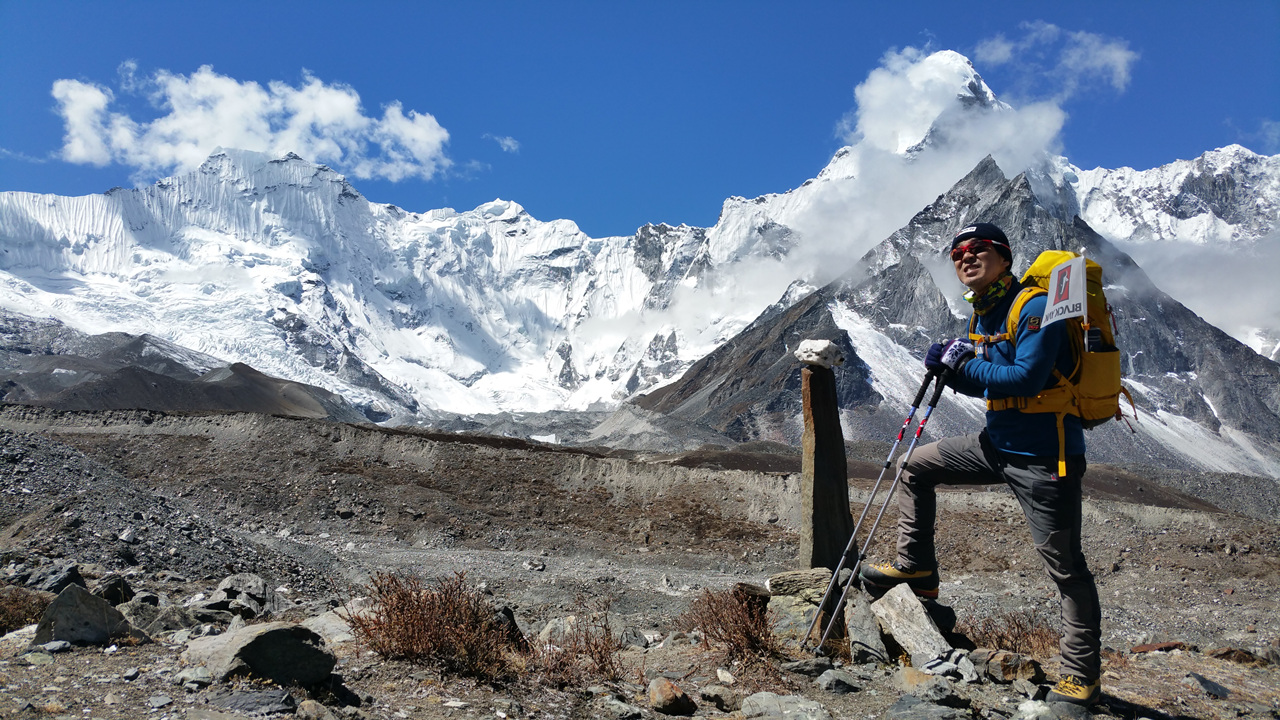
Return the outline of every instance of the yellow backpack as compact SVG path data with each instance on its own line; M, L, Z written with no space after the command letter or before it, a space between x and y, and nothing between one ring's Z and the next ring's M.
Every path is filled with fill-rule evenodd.
M996 411L1010 409L1031 413L1052 413L1056 414L1059 446L1059 477L1066 475L1064 418L1067 414L1078 416L1086 430L1096 427L1111 419L1120 420L1123 416L1119 402L1120 394L1124 395L1137 413L1130 393L1121 383L1120 353L1115 344L1111 310L1103 291L1101 266L1086 257L1087 317L1066 319L1072 354L1076 360L1075 369L1066 376L1054 369L1055 384L1032 397L1015 397L987 401L988 410ZM1074 252L1050 250L1041 253L1021 278L1023 288L1015 298L1008 315L1005 332L997 335L981 335L976 332L976 315L970 320L969 337L982 357L982 345L1008 341L1016 344L1016 335L1022 310L1032 298L1046 294L1051 271L1061 263L1078 256Z

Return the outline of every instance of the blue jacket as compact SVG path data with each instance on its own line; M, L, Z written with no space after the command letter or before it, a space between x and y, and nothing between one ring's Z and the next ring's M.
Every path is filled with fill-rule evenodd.
M1043 294L1032 299L1024 306L1019 319L1016 346L1007 340L987 347L987 357L974 358L964 365L951 384L956 390L968 395L992 399L1033 396L1053 383L1052 369L1056 366L1063 375L1070 374L1075 365L1067 335L1067 322L1055 322L1043 328L1029 329L1029 319L1043 317L1048 298ZM987 431L990 439L998 450L1016 454L1057 458L1059 454L1056 418L1053 413L1027 413L1014 409L986 412ZM1020 289L1016 284L995 308L978 317L977 332L987 335L997 335L1005 332L1008 313ZM1085 449L1082 425L1078 417L1068 414L1064 419L1066 455L1084 455Z

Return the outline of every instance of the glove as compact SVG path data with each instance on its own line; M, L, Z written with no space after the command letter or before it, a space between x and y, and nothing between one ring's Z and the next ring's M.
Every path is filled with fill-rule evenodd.
M936 374L947 368L942 363L942 357L945 351L945 346L941 343L934 343L928 350L925 356L924 363L927 370L931 373Z
M975 357L974 344L964 339L954 339L945 344L939 360L940 364L954 372L958 372L967 361Z

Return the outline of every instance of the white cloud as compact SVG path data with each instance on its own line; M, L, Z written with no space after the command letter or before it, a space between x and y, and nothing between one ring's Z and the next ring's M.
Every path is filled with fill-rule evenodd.
M1059 67L1072 94L1077 86L1095 76L1108 80L1116 91L1125 91L1130 79L1130 67L1139 57L1137 53L1128 49L1128 42L1106 38L1093 33L1075 32L1071 34L1061 55Z
M1261 121L1258 136L1263 152L1269 154L1275 154L1280 153L1280 121L1268 120Z
M1068 31L1044 21L1022 23L1020 37L1011 40L1000 34L979 42L975 49L975 60L986 65L1010 65L1020 72L1017 91L1031 96L1051 97L1061 102L1099 81L1122 93L1131 79L1131 68L1139 58L1139 54L1131 50L1127 41L1084 31Z
M486 134L482 137L494 140L504 152L511 153L518 153L521 146L517 140L509 136L495 136L491 134Z
M70 162L104 165L112 161L135 167L142 174L151 176L193 170L217 147L231 147L283 155L292 151L313 161L325 163L360 178L383 178L396 181L412 177L430 178L451 164L444 150L450 135L430 114L404 110L400 102L388 103L381 118L365 115L357 92L348 85L326 83L306 72L300 86L274 80L266 86L221 75L205 65L189 76L162 70L145 79L138 78L136 63L128 60L119 69L121 91L129 94L146 90L153 105L166 113L151 120L137 120L122 112L108 112L116 96L106 87L67 78L55 82L52 90L67 129L61 156Z
M110 163L112 154L108 146L104 124L105 112L113 97L109 90L77 81L64 79L54 82L51 95L59 102L60 111L64 118L66 131L61 156L65 160L76 163L84 163L102 166Z
M1220 329L1243 341L1256 329L1265 329L1273 334L1280 330L1280 307L1275 301L1274 269L1280 266L1280 232L1259 239L1249 247L1240 249L1208 250L1203 247L1167 242L1135 243L1124 244L1123 249L1130 254L1158 287ZM1206 252L1212 252L1212 262L1205 262Z
M1013 59L1015 45L1006 39L1002 33L996 36L985 40L979 43L975 51L974 59L982 65L993 66L1006 63Z

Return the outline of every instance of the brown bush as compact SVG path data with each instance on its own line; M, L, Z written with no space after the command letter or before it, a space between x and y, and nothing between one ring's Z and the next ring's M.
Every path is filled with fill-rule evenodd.
M342 614L353 630L353 634L373 651L385 658L403 660L436 668L443 674L461 675L493 681L502 677L510 667L506 655L514 650L513 644L496 619L494 608L483 594L466 586L465 573L456 573L451 577L439 578L434 587L427 587L420 578L378 574L372 578L369 590L373 604L370 609L361 611L344 610Z
M773 632L773 621L768 612L767 605L758 598L735 590L718 591L704 590L691 604L689 610L680 618L680 625L687 630L700 630L709 646L715 644L723 648L727 659L748 662L778 657L781 653L781 647Z
M0 589L0 636L38 621L49 605L51 600L39 594L19 587L9 586Z
M376 574L367 588L373 602L369 610L341 610L357 638L380 656L435 668L443 675L459 675L498 683L518 676L531 683L561 687L583 683L594 679L617 680L622 670L616 655L620 645L610 626L608 600L598 601L593 608L579 597L580 620L569 630L561 646L531 647L498 620L498 613L484 594L467 586L465 573L455 573L452 577L438 578L432 587L418 578Z
M1015 652L1039 659L1048 658L1058 652L1060 634L1056 623L1041 613L1029 610L1016 610L997 615L964 620L956 624L955 632L966 636L977 646Z
M539 684L562 688L577 685L583 685L595 679L617 680L621 677L622 668L617 656L621 644L612 629L608 614L612 600L607 598L589 602L580 596L574 604L578 610L577 621L568 629L561 646L543 645L534 648L527 660L526 669Z

